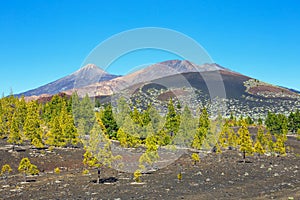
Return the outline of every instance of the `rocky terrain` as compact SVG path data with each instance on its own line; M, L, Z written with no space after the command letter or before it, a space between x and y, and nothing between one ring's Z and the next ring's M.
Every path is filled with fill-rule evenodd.
M11 151L11 147L3 140L0 141L0 165L8 163L13 167L13 173L5 180L1 178L0 185L0 199L286 199L300 199L300 143L293 137L289 137L287 143L290 147L287 156L281 157L261 156L260 158L256 157L248 157L247 162L243 163L241 159L241 155L236 151L232 150L223 151L220 162L216 153L209 153L201 158L200 162L194 165L190 157L191 152L187 152L174 162L167 166L154 172L142 175L142 183L134 183L132 173L122 172L106 168L102 170L101 180L100 184L95 183L97 177L96 170L90 170L91 174L83 175L82 155L85 152L81 149L57 148L52 151L31 149L26 146L18 147L16 151ZM23 182L23 176L17 173L17 165L23 157L29 157L32 163L38 166L41 171L40 175L29 177L27 182ZM59 167L61 170L60 174L53 173L54 167ZM182 171L182 178L179 182L177 174Z

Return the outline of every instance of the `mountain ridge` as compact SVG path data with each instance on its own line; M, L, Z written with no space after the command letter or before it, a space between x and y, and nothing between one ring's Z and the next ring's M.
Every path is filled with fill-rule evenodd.
M23 96L21 95L28 96L50 95L51 95L59 93L65 91L73 89L77 87L83 87L100 81L104 81L113 79L120 76L116 75L110 74L101 69L95 65L93 64L88 64L76 71L71 74L56 80L49 83L33 89L18 94L15 96Z

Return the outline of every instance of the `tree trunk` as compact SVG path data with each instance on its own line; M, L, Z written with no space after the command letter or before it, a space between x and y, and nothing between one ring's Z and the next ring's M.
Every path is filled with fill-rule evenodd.
M24 173L24 182L27 182L26 177L26 173Z
M245 164L246 161L246 152L244 150L243 155L243 160Z
M97 183L100 184L100 178L101 170L102 169L98 168L97 169L98 174Z

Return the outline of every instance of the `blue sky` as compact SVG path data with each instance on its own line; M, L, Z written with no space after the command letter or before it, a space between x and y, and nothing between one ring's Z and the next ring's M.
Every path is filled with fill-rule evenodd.
M195 40L204 47L216 63L241 73L270 83L300 90L300 0L232 0L160 1L156 0L150 1L107 1L45 0L0 0L0 92L8 94L11 88L16 93L28 90L65 76L80 68L82 63L91 50L104 40L115 34L131 29L145 27L161 27L175 30L187 35ZM116 62L109 72L120 74L125 74L135 66L176 58L173 54L156 52L152 53L146 52L129 55Z

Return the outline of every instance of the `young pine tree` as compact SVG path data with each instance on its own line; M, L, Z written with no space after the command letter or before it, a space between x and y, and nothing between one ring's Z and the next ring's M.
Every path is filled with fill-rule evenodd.
M173 143L176 145L184 147L190 147L197 130L197 123L189 108L186 106L185 106L182 113L180 118L181 120L181 121L178 132L173 140Z
M245 163L246 155L252 155L253 151L253 142L250 135L246 122L243 119L241 122L241 126L239 130L238 129L239 141L240 148L239 149L243 154L243 159Z
M21 174L22 172L24 176L24 180L26 183L26 176L29 175L35 175L39 174L39 171L36 165L31 164L30 160L27 158L23 158L20 162L18 169L18 170Z
M254 145L254 152L258 154L260 158L260 155L263 155L265 152L265 150L262 145L258 139L256 139L256 141Z
M100 171L101 167L105 166L110 168L115 160L121 159L121 156L117 155L118 156L114 156L111 150L111 142L108 137L103 132L99 124L95 123L93 128L90 132L90 136L89 140L86 144L85 149L92 154L92 156L96 158L97 162L98 174L98 183L100 180Z
M119 130L117 132L117 138L120 143L121 146L124 147L128 147L128 139L127 135L124 131L123 128L119 128Z
M41 127L41 121L40 119L38 105L36 101L32 101L27 104L27 112L26 119L24 125L24 133L27 139L28 139L32 142L35 138L35 141L40 141L37 143L42 144L43 131Z
M76 128L74 123L73 116L67 111L67 107L65 102L63 102L59 118L59 122L61 129L62 133L61 134L63 138L65 146L69 144L72 145L76 145L79 141L79 136Z
M193 162L193 165L196 165L199 161L200 163L200 158L198 153L192 153L191 158Z
M274 137L276 137L276 141L274 145L274 149L275 153L277 153L279 155L285 156L286 154L285 141L284 137L286 136L278 134Z
M194 138L192 142L192 147L197 149L201 149L203 143L206 138L208 133L209 133L210 127L210 122L206 108L204 108L201 113L200 117L199 118L199 122L197 131Z
M228 147L233 148L231 149L235 149L237 146L238 142L238 138L236 134L232 128L233 127L229 127L227 124L224 129L226 130L223 130L227 133Z
M268 130L265 136L266 139L266 143L264 148L268 151L266 152L268 152L272 154L273 154L274 150L274 144L272 135L270 131Z
M145 166L149 166L149 167L153 168L153 165L159 158L158 152L157 137L154 136L152 127L153 126L148 124L148 134L145 142L146 150L141 156L139 160L140 166L141 169L145 170Z
M59 116L55 116L57 117L52 117L51 120L50 125L50 129L46 135L46 139L45 143L51 146L59 146L57 147L64 146L66 144L65 140L62 134L62 129L60 125Z
M168 106L168 111L166 115L165 128L166 133L170 135L172 137L176 135L178 131L180 124L180 115L177 115L173 102L172 97L169 101Z
M118 128L119 128L117 123L115 119L114 119L112 107L111 105L107 105L105 108L102 116L101 119L107 131L109 138L116 138Z
M22 144L22 140L19 124L19 122L16 116L14 115L12 119L10 130L8 137L8 142L12 144L13 144L13 149L14 151L14 146L18 144Z
M3 164L0 175L4 177L5 181L9 175L12 171L12 170L9 164L5 164L4 166Z

